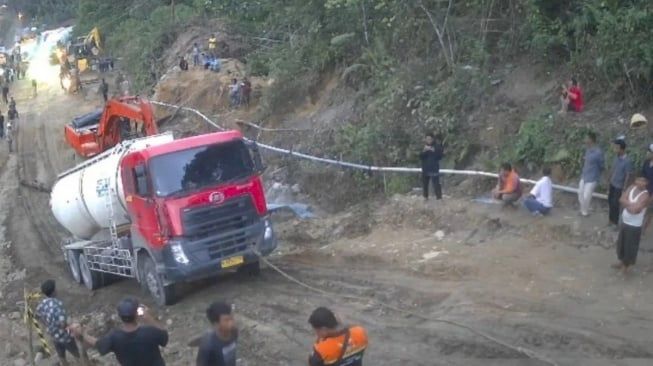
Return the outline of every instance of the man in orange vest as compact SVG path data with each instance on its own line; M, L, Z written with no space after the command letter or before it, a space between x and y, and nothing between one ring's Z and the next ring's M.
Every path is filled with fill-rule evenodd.
M344 326L340 325L334 313L330 310L324 307L318 307L310 316L309 321L315 332L317 337L312 354L309 359L309 366L362 366L363 356L368 344L368 340L366 330L360 326Z

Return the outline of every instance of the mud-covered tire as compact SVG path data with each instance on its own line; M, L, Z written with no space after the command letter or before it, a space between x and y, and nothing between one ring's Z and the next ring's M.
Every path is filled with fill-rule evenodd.
M256 276L260 276L261 272L261 268L259 260L254 262L251 262L244 265L238 268L237 272L243 274L254 277Z
M74 281L79 284L83 284L83 281L80 269L79 261L80 251L76 250L68 249L66 252L66 257L69 269L69 270Z
M156 303L157 305L162 306L171 305L175 303L176 299L176 289L174 284L164 286L162 278L156 271L156 267L154 261L148 256L144 256L142 260L141 273L140 280L141 278L141 284L150 295Z
M86 256L83 253L79 255L79 266L83 284L90 290L96 290L104 285L104 275L98 272L90 270Z

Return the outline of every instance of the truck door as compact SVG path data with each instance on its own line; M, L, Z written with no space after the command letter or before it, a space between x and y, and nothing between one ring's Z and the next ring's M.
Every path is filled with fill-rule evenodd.
M142 162L127 167L123 170L124 180L125 199L132 218L132 223L133 227L151 246L155 247L162 244L162 239L157 212L156 202L153 196L152 187L149 177L146 165Z

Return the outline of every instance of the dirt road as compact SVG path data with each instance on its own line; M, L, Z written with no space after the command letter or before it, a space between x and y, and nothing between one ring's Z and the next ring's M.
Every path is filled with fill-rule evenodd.
M234 302L241 330L239 365L305 365L313 338L306 320L312 309L322 304L334 308L345 322L363 324L370 332L371 346L365 360L368 365L430 366L435 365L547 365L518 351L454 326L425 319L440 318L459 322L518 347L525 347L559 365L649 365L653 356L650 343L652 299L649 253L643 253L640 270L626 279L608 269L614 255L610 246L610 234L597 229L602 220L581 222L568 211L560 210L550 219L537 221L514 212L499 212L468 201L452 199L440 205L425 206L418 198L400 197L375 211L373 230L367 235L321 243L282 242L283 254L270 259L293 276L318 289L357 298L344 299L303 288L267 267L259 278L231 275L188 286L180 303L158 311L171 331L171 341L165 352L169 365L191 365L196 350L186 344L205 330L204 309L211 300L222 299ZM22 294L22 285L34 288L45 278L56 278L61 296L76 317L84 317L100 332L112 324L113 306L120 297L133 295L149 302L133 281L118 282L91 293L71 281L58 245L66 235L53 218L48 207L48 194L18 184L19 179L50 186L59 172L75 164L72 151L64 144L62 124L98 105L98 97L65 96L56 86L41 91L36 99L30 98L27 83L21 82L15 92L21 116L17 150L2 167L2 210L16 268L27 268L27 279L8 282L0 306L0 310L15 311ZM279 227L303 231L305 223L291 221L280 223ZM401 312L379 305L379 301L405 311ZM322 225L320 219L310 225Z

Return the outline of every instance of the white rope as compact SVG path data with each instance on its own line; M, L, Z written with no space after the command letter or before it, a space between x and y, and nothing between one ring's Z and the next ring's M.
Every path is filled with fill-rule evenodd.
M399 167L383 167L359 164L331 159L314 156L253 141L261 148L274 152L312 161L355 169L376 172L413 173L421 173L421 168ZM194 113L211 125L221 131L227 130L213 121L197 109L175 105L167 103L155 101L151 101L152 104L178 109ZM494 173L472 170L441 169L439 173L454 175L480 176L498 179L498 174ZM578 194L578 188L554 184L553 188L561 191ZM536 181L529 179L519 178L522 183L535 185ZM607 195L594 192L593 197L607 200ZM246 139L248 142L253 140Z

